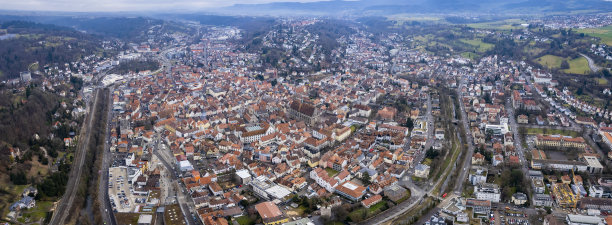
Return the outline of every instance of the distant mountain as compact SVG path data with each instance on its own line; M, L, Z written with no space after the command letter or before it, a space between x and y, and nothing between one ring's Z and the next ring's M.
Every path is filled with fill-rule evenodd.
M331 1L324 1L303 3L295 2L279 2L263 4L240 4L219 9L215 12L236 15L335 15L339 16L384 15L403 13L494 13L531 14L554 13L565 13L578 10L590 10L594 12L612 12L612 1L596 0L398 0L368 0L348 1L335 0Z

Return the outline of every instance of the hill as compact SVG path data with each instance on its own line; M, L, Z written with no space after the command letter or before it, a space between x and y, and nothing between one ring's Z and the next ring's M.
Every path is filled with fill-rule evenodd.
M42 24L24 21L11 21L0 24L0 29L4 29L9 34L14 34L13 38L0 40L0 80L3 80L18 77L20 72L28 70L29 65L36 62L40 65L59 63L61 64L70 62L82 56L89 55L98 52L100 39L98 37L80 32L70 28L47 24Z

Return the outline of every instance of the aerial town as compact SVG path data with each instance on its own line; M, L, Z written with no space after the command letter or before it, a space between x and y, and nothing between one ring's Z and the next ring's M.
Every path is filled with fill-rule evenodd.
M575 63L571 58L568 68L556 70L534 62L548 60L547 55L531 60L508 57L502 54L458 54L441 45L428 45L423 38L392 32L382 34L352 23L332 41L338 45L330 49L329 36L315 28L332 22L320 17L277 18L276 25L248 44L238 41L252 34L240 27L188 24L193 33L167 31L159 26L149 27L146 42L104 41L104 48L117 54L105 56L93 54L70 63L42 67L41 71L19 73L18 77L3 82L3 88L13 88L15 94L37 89L62 96L61 110L49 115L53 135L62 130L60 146L63 152L48 160L50 171L62 172L69 177L82 177L81 173L65 167L67 163L94 171L97 182L69 181L65 191L77 193L79 185L89 186L101 197L83 202L101 202L92 210L100 211L103 224L203 224L207 225L244 224L424 224L431 225L454 224L526 225L531 224L612 224L612 112L609 86L598 89L564 84ZM593 16L550 17L530 20L517 25L523 29L507 32L479 27L462 31L480 38L475 50L488 46L482 53L495 50L485 39L494 38L524 43L529 46L572 45L555 40L560 37L538 30L592 29L610 25L610 13ZM23 188L3 216L7 221L38 222L28 213L43 202L56 212L41 220L53 224L67 224L72 220L68 210L76 199L65 198L49 205L49 191L31 183ZM574 54L584 61L589 74L609 69L612 49L608 45L585 43L585 51ZM116 68L140 59L158 62L157 68L125 71ZM42 158L51 153L34 153L18 147L10 147L11 159L21 159L27 154ZM91 145L101 149L90 165L85 153L78 150ZM600 66L591 67L590 57L596 57ZM102 136L88 134L97 129ZM81 126L92 131L77 130Z

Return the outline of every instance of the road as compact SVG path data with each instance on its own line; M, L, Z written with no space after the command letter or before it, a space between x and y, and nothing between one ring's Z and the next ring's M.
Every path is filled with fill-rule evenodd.
M458 85L457 93L458 95L458 102L460 106L461 119L461 123L465 132L466 140L462 140L466 142L468 149L466 155L463 155L464 159L460 167L460 171L455 184L454 193L459 196L463 190L463 184L466 179L470 169L471 165L471 156L473 155L474 151L473 139L469 125L466 110L464 105L462 99L463 94L461 90L465 85L464 81L462 81L461 85Z
M405 174L400 180L401 185L409 188L411 192L411 197L407 200L387 210L359 223L363 225L380 225L394 220L401 216L422 202L424 196L435 196L431 194L434 190L432 187L439 186L441 182L446 180L446 176L441 176L436 182L436 183L428 187L429 191L426 192L411 182L410 175ZM427 115L428 125L428 138L424 149L428 149L434 143L434 120L431 111L431 99L428 95L427 105L428 105ZM444 172L445 175L451 167L448 167ZM420 159L415 161L422 161L422 156Z
M507 98L506 105L506 112L508 113L510 129L513 134L514 139L514 143L515 149L519 157L520 162L522 170L524 175L527 176L528 172L527 165L528 164L526 160L525 161L524 151L525 151L522 145L521 135L519 133L518 126L514 112L514 108L512 106L511 98Z
M75 157L69 174L69 178L64 195L62 196L52 216L49 224L53 225L66 224L65 220L71 212L72 205L77 194L79 183L80 185L82 172L84 170L85 156L87 152L91 135L93 120L98 112L94 109L98 101L101 97L101 90L97 89L95 93L93 104L88 106L87 110L88 110L87 116L80 130L79 139L75 153Z
M159 148L160 143L159 142L159 133L156 139L156 143L153 152L159 159L166 168L167 170L171 172L170 180L174 186L174 190L181 190L176 192L178 196L175 196L183 214L186 219L187 225L195 225L196 223L191 215L187 201L187 197L184 189L179 186L180 179L176 175L174 168L168 161L166 155L161 152L163 150Z
M579 53L579 54L587 59L589 67L590 67L591 71L595 72L595 73L599 71L601 68L595 64L595 62L591 58L586 55L582 53Z
M108 92L108 109L106 125L106 132L104 145L104 149L102 157L102 165L100 177L101 177L100 181L98 185L98 193L103 195L103 198L98 198L99 202L102 207L100 207L102 217L105 224L117 225L114 215L113 209L110 203L110 198L108 194L108 185L109 183L108 170L111 163L110 161L112 157L109 144L110 142L110 122L112 118L112 88Z

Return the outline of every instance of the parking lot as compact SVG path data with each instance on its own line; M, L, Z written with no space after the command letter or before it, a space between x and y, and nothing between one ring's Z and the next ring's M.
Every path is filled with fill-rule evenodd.
M127 177L127 172L126 168L114 167L109 169L109 196L111 200L111 206L118 212L129 212L133 211L134 207L134 197L132 194L132 187L128 184Z
M529 220L526 214L521 213L519 212L507 211L501 210L503 211L496 211L491 215L493 215L491 219L491 224L500 225L512 224L515 225L529 225Z

